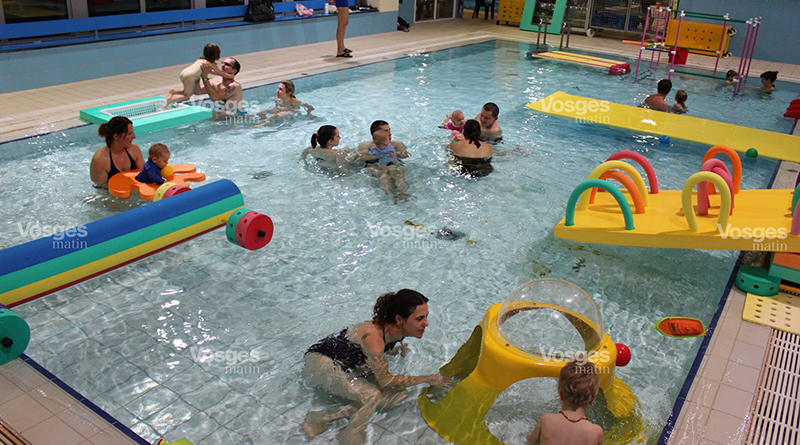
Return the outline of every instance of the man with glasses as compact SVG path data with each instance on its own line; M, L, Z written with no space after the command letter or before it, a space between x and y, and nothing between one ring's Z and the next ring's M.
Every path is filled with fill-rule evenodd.
M247 110L243 110L242 97L242 86L233 78L229 79L223 78L209 80L208 76L211 72L210 66L206 64L202 66L202 73L201 78L203 86L200 92L208 94L211 100L215 102L214 111L220 111L226 114L245 114ZM240 63L231 57L227 57L222 63L222 71L233 76L237 75L240 70Z

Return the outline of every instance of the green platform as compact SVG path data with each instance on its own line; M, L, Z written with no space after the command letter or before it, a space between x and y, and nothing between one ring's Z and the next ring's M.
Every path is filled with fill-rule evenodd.
M167 110L160 110L166 98L159 96L116 104L81 110L80 115L81 119L98 125L108 121L113 117L118 115L130 118L133 123L135 133L145 133L207 119L212 117L212 111L208 108L194 105L178 104L176 108L171 108Z
M567 5L567 0L555 0L554 7L552 13L551 22L547 27L547 34L560 34ZM538 23L534 25L535 14L536 8L539 3L539 0L526 0L520 25L521 30L537 32L539 29Z

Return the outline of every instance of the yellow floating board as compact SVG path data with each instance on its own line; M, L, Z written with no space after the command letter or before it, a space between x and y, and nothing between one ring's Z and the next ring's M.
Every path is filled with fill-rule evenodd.
M635 230L625 230L623 215L615 199L608 193L597 193L595 202L585 211L575 210L575 225L567 227L563 218L554 229L555 237L580 242L647 247L697 249L800 252L800 236L790 235L793 190L774 189L770 190L742 190L734 197L734 210L728 222L730 226L722 227L724 233L720 234L717 227L720 205L720 194L710 195L709 216L698 216L700 232L691 232L682 209L681 191L662 190L657 194L650 194L650 204L643 214L633 214ZM692 196L696 211L697 193L695 189ZM626 190L621 190L628 202L632 202Z
M740 152L745 152L750 148L756 148L761 156L800 163L800 137L718 122L685 115L668 113L572 95L560 91L538 101L525 106L539 112L571 118L584 122L592 122L660 136L665 135L671 137L705 144L709 146L726 145Z
M747 294L742 317L744 320L768 326L778 330L800 335L800 296L779 292L777 296L769 297L760 296L749 293Z
M626 62L601 58L580 54L572 53L561 51L549 51L551 52L537 53L531 53L531 57L546 58L581 64L604 67L605 68L625 63Z

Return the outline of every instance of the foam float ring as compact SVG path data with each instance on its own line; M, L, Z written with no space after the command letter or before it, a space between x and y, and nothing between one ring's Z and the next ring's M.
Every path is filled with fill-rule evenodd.
M736 285L742 290L756 295L770 297L778 294L781 281L780 277L770 276L768 270L760 267L750 266L743 266L738 271L736 279Z
M168 198L181 193L187 192L191 190L189 187L181 185L175 185L167 189L167 190L163 195L163 199Z
M161 200L164 196L164 194L168 191L170 187L174 186L178 185L177 184L170 182L164 182L159 186L154 195L152 201L155 202Z
M236 240L238 245L249 250L257 250L264 246L270 242L273 234L273 222L267 215L252 211L242 216L239 221L236 228Z
M236 232L237 226L242 216L252 211L246 208L242 207L231 214L226 224L226 237L231 244L239 245L236 240Z

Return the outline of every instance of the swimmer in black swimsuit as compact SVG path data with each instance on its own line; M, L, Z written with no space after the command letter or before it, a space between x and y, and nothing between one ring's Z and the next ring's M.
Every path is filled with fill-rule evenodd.
M468 120L465 124L463 133L465 140L457 140L451 143L448 147L453 157L449 164L460 174L472 177L483 177L494 171L491 162L493 151L491 145L485 142L480 142L481 136L481 124L475 120Z
M310 411L301 427L310 439L327 430L329 422L346 417L350 420L342 434L345 444L363 444L366 438L366 427L374 411L408 398L405 388L423 383L439 386L449 385L450 380L437 373L426 376L407 376L390 374L384 353L405 355L405 346L399 343L405 337L421 338L428 324L428 299L423 295L407 288L396 292L384 294L377 301L373 310L373 319L345 329L324 339L310 347L305 356L305 370L311 380L334 394L355 402L350 405L322 411Z
M138 169L140 171L144 164L144 160L140 148L132 141L136 138L132 123L127 117L115 116L106 123L101 124L98 130L98 135L105 138L106 144L93 155L90 166L90 178L99 187L106 187L109 179L121 171ZM125 166L126 155L129 163Z

